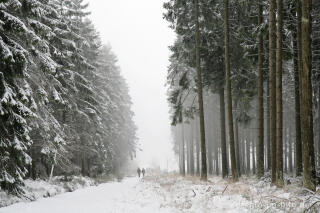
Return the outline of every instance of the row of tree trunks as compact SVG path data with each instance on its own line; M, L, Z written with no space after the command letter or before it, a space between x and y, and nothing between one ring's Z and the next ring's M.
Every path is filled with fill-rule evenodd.
M220 147L214 146L213 135L207 136L208 143L206 146L205 122L203 102L202 79L200 62L199 4L197 0L195 0L195 39L197 80L199 112L199 142L196 142L196 173L201 175L201 180L207 180L207 162L209 174L219 173L219 165L221 161L221 170L223 179L228 176L229 158L233 180L236 181L241 171L241 167L246 164L247 174L254 173L257 165L257 178L264 176L264 169L271 169L271 182L280 187L284 186L283 170L293 172L293 162L296 164L296 175L304 174L304 187L315 191L315 166L313 128L311 71L312 70L311 33L312 26L311 17L312 0L296 0L297 22L293 29L294 69L295 97L295 157L293 161L292 131L291 125L287 124L283 130L283 114L282 75L283 69L282 65L283 39L283 0L269 0L269 42L268 53L269 73L267 85L267 129L266 144L264 144L264 109L263 80L264 42L262 32L258 37L258 70L257 89L258 93L257 124L257 141L252 133L243 137L239 136L238 122L233 120L233 115L229 45L229 0L224 0L225 75L226 107L223 87L219 90L220 102L220 130L221 142ZM191 133L191 140L187 140L187 171L194 175L194 141L194 137ZM185 175L185 147L184 132L182 137L180 149L181 157L181 173ZM258 0L258 25L263 24L263 9L262 0ZM227 145L226 134L225 109L227 109L229 143ZM211 124L206 128L215 129ZM192 127L190 132L198 128ZM293 9L294 18L296 16Z
M239 161L236 162L240 164L240 172L249 175L255 174L257 170L258 160L258 155L257 151L259 147L256 134L254 132L255 124L253 123L249 126L244 128L242 126L238 127L239 153ZM196 157L198 152L196 147L200 145L200 137L195 136L197 131L198 133L199 125L197 119L184 123L184 137L182 136L182 124L179 128L180 141L184 138L185 143L184 142L185 174L192 175L197 175L196 173L197 167L200 171L200 161ZM206 122L207 124L207 154L208 174L213 175L219 175L222 169L221 156L221 147L216 145L219 144L216 139L220 130L217 126L214 125L219 115L219 112L215 111L210 114L209 112ZM294 118L286 116L284 120L283 149L283 168L286 173L293 174L293 169L295 165L295 152L294 139L295 133L294 122ZM284 113L288 115L293 112L287 111L285 108ZM200 156L199 152L198 156Z

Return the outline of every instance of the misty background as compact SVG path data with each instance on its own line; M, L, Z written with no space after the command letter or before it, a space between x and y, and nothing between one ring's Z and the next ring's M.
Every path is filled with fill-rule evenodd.
M148 0L130 1L121 0L115 1L88 0L90 13L90 17L100 34L103 42L111 45L113 50L119 59L118 64L129 86L129 92L133 102L134 120L138 128L137 133L139 147L142 151L137 152L138 165L143 166L157 166L157 163L163 169L167 169L167 165L170 170L177 168L177 162L173 153L171 140L169 110L166 94L167 90L165 86L169 54L168 46L173 43L175 35L169 27L168 29L168 24L163 18L163 1L152 1Z

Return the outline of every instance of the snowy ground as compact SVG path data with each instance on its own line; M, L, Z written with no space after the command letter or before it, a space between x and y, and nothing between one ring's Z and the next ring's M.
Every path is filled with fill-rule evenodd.
M161 195L157 194L154 189L153 184L145 182L141 179L135 178L128 178L123 180L123 182L113 182L78 190L74 192L62 194L51 198L44 198L34 202L24 203L20 203L4 208L0 209L0 213L77 213L123 213L154 212L171 212L169 211L162 211L160 207L162 199Z
M78 190L74 192L62 194L51 198L44 198L34 202L24 203L20 203L4 208L0 209L0 213L92 213L160 213L201 212L201 213L212 212L301 212L319 200L319 195L314 195L299 187L299 182L290 181L293 183L282 189L278 189L269 186L270 184L266 181L258 181L253 178L243 178L237 183L222 179L218 177L210 178L209 182L202 182L195 178L190 177L186 178L172 175L167 176L163 175L154 175L140 179L135 177L127 178L120 182L115 182L107 183ZM320 207L315 205L314 212L319 212Z
M37 200L44 197L51 197L62 193L74 191L78 189L88 187L96 184L94 180L86 177L76 176L73 177L67 181L65 181L64 177L56 176L50 182L42 180L33 180L29 179L25 180L25 184L22 188L25 193L24 196L19 197L12 195L0 190L0 208L11 205L15 203L22 202L28 202Z

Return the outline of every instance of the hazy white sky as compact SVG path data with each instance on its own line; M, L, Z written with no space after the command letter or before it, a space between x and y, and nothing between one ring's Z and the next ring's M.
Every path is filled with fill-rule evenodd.
M169 53L168 46L171 45L174 39L174 33L168 28L168 24L163 18L162 0L87 0L90 4L89 9L92 13L91 18L100 34L104 43L110 43L119 60L119 65L125 78L130 88L130 93L133 103L133 110L135 114L135 121L138 127L138 132L139 142L143 151L139 156L141 165L150 164L154 159L158 159L161 163L162 167L166 167L167 159L173 159L173 155L171 143L170 124L165 84L168 62ZM168 163L172 166L172 162Z

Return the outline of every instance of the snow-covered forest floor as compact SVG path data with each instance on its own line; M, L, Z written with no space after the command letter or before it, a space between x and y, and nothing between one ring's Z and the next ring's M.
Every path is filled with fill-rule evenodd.
M247 177L241 178L238 183L234 183L230 180L225 180L219 177L211 177L208 182L201 182L198 177L187 177L185 178L173 176L158 176L156 177L147 177L145 180L145 187L149 186L153 186L153 190L160 194L162 199L160 207L167 208L172 212L204 212L268 212L304 212L306 209L309 212L320 212L320 194L315 194L306 190L301 187L301 180L293 178L287 178L288 185L282 189L278 189L274 186L270 186L270 180L266 178L259 181L253 177Z
M68 192L72 192L78 189L95 185L96 184L94 180L86 177L76 176L72 177L67 180L62 176L52 177L52 179L50 182L42 180L35 180L27 179L24 186L22 188L25 193L23 196L19 196L12 195L0 190L0 208L20 202L28 202L37 200L41 198L51 197L63 193Z
M82 213L94 212L97 213L148 213L160 213L201 212L201 213L212 212L302 212L314 204L313 208L309 212L319 212L320 207L318 201L320 201L319 189L317 195L302 189L300 180L296 179L287 179L290 183L281 189L271 186L267 179L259 181L254 178L241 178L239 182L234 183L230 180L224 180L219 177L210 177L208 182L203 182L195 177L187 177L183 178L175 175L162 175L151 175L141 179L134 177L124 179L122 182L112 182L77 190L71 193L67 193L48 198L40 199L34 202L24 203L23 202L0 209L0 213L40 213L44 212L49 213L53 212Z

